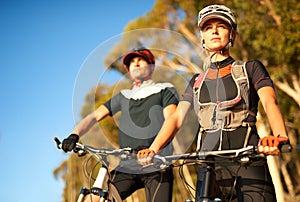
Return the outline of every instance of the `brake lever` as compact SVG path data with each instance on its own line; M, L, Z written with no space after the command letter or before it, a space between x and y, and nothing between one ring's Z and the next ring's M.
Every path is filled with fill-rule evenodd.
M54 137L54 141L56 142L56 145L58 149L62 149L62 144L60 140L56 137Z
M78 157L80 157L85 156L88 152L84 150L76 148L74 148L73 151L75 153L77 153Z

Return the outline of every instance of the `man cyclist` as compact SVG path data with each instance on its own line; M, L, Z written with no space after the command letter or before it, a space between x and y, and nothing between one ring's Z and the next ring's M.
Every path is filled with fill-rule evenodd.
M72 150L79 139L82 136L95 124L108 116L112 116L120 111L121 113L119 129L119 143L121 148L129 147L132 148L148 148L154 140L163 123L175 110L178 103L177 92L173 85L169 83L156 83L151 79L155 66L155 60L154 56L149 49L139 49L128 53L123 58L123 63L133 81L133 87L130 89L125 89L113 97L79 122L70 136L63 140L62 145L62 149L66 152ZM145 173L141 172L141 166L135 161L121 161L119 166L115 170L111 172L112 180L123 200L140 188L145 188L147 201L150 202L172 201L172 194L173 174L171 169L167 169L163 171L152 170ZM161 152L165 154L171 154L173 149L170 140ZM150 150L142 150L145 152L155 153Z

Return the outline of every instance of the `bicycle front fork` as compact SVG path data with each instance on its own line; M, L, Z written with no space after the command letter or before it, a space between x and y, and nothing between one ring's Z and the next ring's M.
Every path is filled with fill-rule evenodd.
M87 196L88 197L87 195L92 194L100 197L100 202L107 202L108 200L107 201L108 196L108 192L107 190L103 190L99 188L95 187L94 187L90 189L86 188L87 187L82 187L80 191L80 192L77 202L83 202L85 197Z

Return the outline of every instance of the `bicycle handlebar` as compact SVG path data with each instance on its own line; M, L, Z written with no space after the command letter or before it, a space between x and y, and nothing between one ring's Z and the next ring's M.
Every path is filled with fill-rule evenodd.
M155 165L159 164L159 167L163 168L173 164L172 161L177 160L193 160L194 162L199 161L203 163L204 162L210 162L217 163L217 161L208 161L207 159L211 158L218 157L229 160L229 162L237 162L241 164L245 164L251 161L251 159L260 158L265 158L266 156L258 151L258 150L257 146L256 146L251 145L244 148L235 149L229 150L204 151L199 151L181 154L178 154L166 156L155 155L153 158L153 164ZM292 149L291 145L287 143L288 144L282 144L279 148L282 153L286 153L291 151ZM220 164L225 163L222 161L220 161Z
M249 162L250 159L244 159L241 157L256 157L258 156L263 157L263 156L259 154L254 146L249 146L247 147L238 149L228 150L205 151L199 151L181 154L178 154L166 156L155 155L153 158L153 165L162 168L166 167L173 164L174 165L172 161L177 160L192 160L193 163L199 162L204 163L211 162L211 158L218 157L233 161L239 159L245 162ZM217 164L217 161L213 162Z
M199 151L181 154L178 154L166 156L161 156L157 154L153 157L153 163L146 166L145 167L152 165L160 164L160 167L163 167L171 165L173 160L194 160L203 161L210 157L221 157L225 159L234 160L239 159L240 162L245 163L249 162L250 158L261 157L265 157L265 155L258 152L257 146L246 146L248 147L238 149L228 150L206 151ZM76 147L72 150L80 156L84 156L87 152L93 155L111 155L118 156L123 160L135 158L134 153L132 148L110 149L97 149L93 147L85 145L76 142ZM281 143L278 147L282 153L290 152L293 149L289 143ZM62 144L60 140L56 137L53 139L56 143L58 149L62 149Z
M109 155L120 156L121 159L127 159L132 155L133 151L134 150L130 148L112 149L98 149L91 146L84 145L80 143L76 143L76 145L74 149L73 150L76 154L77 152L79 156L82 156L86 154L87 153L89 153L93 155ZM54 142L55 140L58 149L62 149L62 144L60 140L56 137L54 137Z

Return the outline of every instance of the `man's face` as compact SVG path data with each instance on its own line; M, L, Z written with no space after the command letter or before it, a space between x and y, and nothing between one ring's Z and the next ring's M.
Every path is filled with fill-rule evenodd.
M129 72L132 79L133 80L142 80L147 77L152 73L151 65L149 65L145 59L141 57L135 57L130 61L129 68Z

